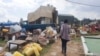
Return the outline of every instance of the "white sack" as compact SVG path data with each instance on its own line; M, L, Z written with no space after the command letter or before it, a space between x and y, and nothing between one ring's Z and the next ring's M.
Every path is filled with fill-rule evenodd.
M12 25L14 26L10 26L10 32L9 30L10 34L12 34L18 32L22 30L21 26L17 25Z

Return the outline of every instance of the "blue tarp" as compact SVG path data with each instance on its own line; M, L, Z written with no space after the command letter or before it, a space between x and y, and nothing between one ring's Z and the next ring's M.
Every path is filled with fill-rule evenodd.
M22 28L25 28L27 30L40 29L44 30L45 28L49 26L54 27L55 27L55 24L29 24L25 25L22 25Z
M18 24L19 23L14 23L8 22L10 23L0 23L0 26L9 26Z

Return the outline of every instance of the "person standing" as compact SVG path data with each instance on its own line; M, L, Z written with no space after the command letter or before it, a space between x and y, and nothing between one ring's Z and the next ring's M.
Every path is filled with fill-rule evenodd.
M61 26L60 33L62 45L62 52L64 55L65 56L66 56L67 44L70 39L69 35L70 33L70 28L68 24L68 21L66 19L63 24Z

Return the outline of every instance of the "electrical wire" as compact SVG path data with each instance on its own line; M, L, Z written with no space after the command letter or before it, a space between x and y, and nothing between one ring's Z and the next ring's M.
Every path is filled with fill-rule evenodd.
M66 1L77 4L88 6L96 7L100 7L100 6L94 5L86 4L77 2L69 1L71 0L66 0Z

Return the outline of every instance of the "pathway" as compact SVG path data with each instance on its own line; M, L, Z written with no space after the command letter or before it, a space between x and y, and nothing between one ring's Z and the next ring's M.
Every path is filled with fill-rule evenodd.
M68 43L68 47L67 56L83 56L82 53L83 55L82 46L82 45L80 41L72 40ZM59 38L51 47L50 50L43 56L63 56L63 54L61 52L61 42Z

